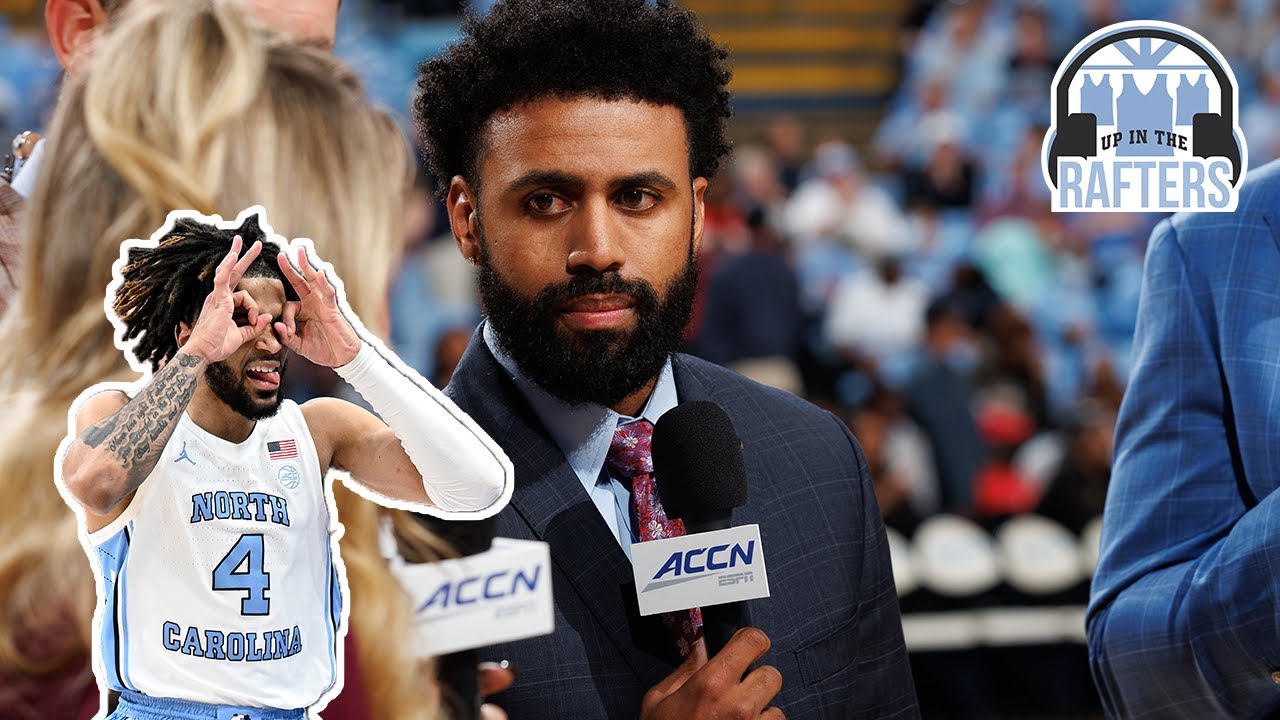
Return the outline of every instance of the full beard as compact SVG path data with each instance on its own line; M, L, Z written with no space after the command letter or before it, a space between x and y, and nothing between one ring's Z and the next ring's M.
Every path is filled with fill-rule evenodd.
M205 371L204 378L208 386L219 399L240 415L255 421L272 417L277 414L284 398L279 386L266 399L248 387L246 376L243 371L238 373L224 361L209 364ZM279 373L283 384L286 359L281 355ZM254 363L268 358L259 357L248 363L246 367Z
M513 358L522 374L552 395L572 404L592 403L611 408L655 378L669 358L679 347L692 311L699 275L691 236L685 265L661 299L650 283L639 279L625 279L613 271L575 276L564 282L544 288L528 300L502 278L491 262L482 236L479 287L483 307L503 351ZM629 296L634 301L635 328L628 330L571 331L557 323L563 306L576 298L593 294L617 294Z

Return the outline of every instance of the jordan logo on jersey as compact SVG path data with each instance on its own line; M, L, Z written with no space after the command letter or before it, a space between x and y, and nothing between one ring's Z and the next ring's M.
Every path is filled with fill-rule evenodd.
M173 461L177 463L185 460L194 466L196 463L188 454L186 446L186 441L182 441L181 454Z

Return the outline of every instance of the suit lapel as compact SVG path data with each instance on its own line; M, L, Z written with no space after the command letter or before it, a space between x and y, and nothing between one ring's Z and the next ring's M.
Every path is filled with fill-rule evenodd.
M631 565L562 453L514 383L489 352L477 330L448 388L448 394L505 449L513 465L517 479L508 512L514 511L538 539L550 544L552 561L565 576L584 605L646 687L664 678L677 660L672 643L653 642L666 636L656 618L639 618Z
M678 402L682 403L692 401L711 401L711 390L692 366L685 361L685 356L677 354L673 360L673 372L676 385Z

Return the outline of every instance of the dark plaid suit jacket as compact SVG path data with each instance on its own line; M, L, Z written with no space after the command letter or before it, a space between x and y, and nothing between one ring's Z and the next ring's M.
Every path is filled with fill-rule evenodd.
M752 621L769 635L773 646L764 661L779 669L785 681L775 703L791 718L918 718L918 714L883 528L864 455L841 421L808 403L692 357L679 354L673 363L679 401L710 400L723 406L742 438L749 483L749 503L734 512L734 524L760 524L772 597L749 602ZM679 662L672 639L657 619L638 616L630 564L560 450L476 332L446 393L506 450L517 473L512 503L498 515L498 536L547 541L551 546L556 629L552 635L482 649L481 657L511 660L520 670L514 688L494 698L515 719L635 718L645 691L671 673Z

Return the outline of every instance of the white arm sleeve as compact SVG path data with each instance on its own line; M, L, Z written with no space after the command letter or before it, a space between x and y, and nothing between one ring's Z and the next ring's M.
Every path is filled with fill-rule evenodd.
M475 422L440 391L415 373L394 366L366 341L353 361L334 370L355 388L391 428L422 477L426 493L436 508L451 513L472 513L485 517L496 513L510 497L514 475L512 465L502 449Z

